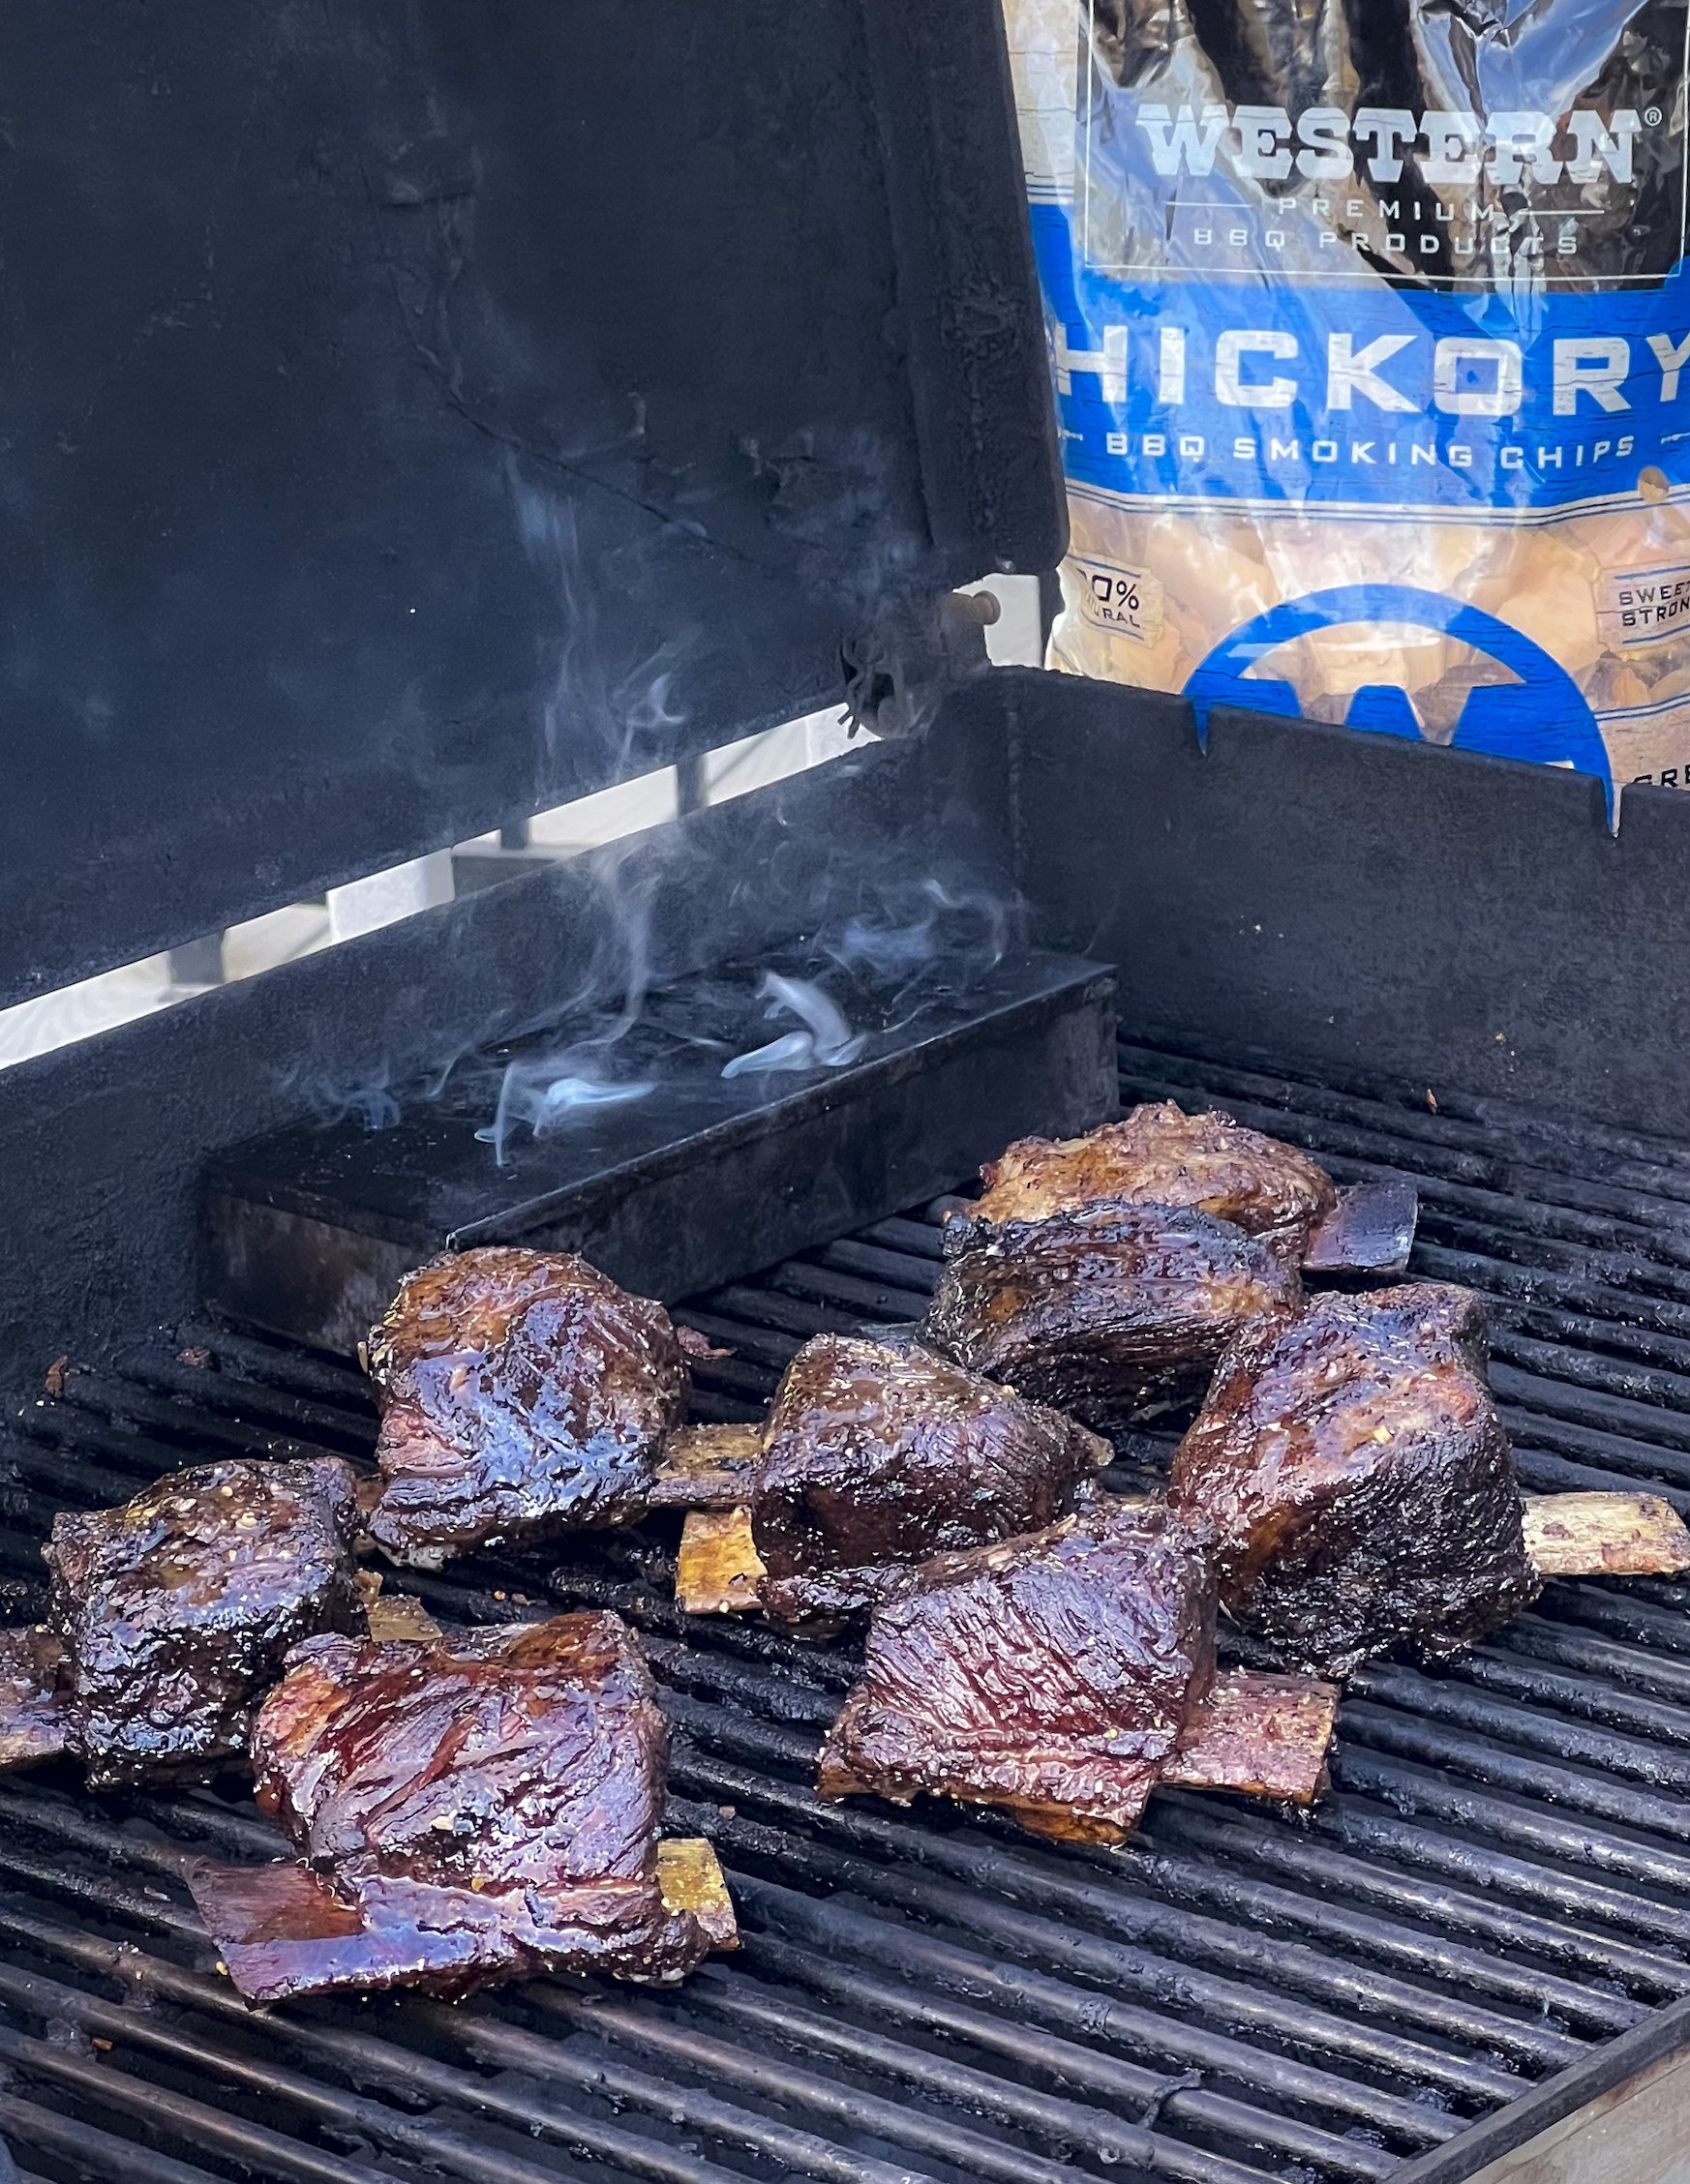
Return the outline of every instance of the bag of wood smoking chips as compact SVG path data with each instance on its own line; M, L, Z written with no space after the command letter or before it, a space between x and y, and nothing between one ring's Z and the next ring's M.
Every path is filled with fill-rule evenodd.
M1054 369L1072 529L1050 664L1072 672L1229 703L1573 767L1615 787L1635 778L1690 787L1690 286L1684 274L1686 0L1006 0L1032 212Z

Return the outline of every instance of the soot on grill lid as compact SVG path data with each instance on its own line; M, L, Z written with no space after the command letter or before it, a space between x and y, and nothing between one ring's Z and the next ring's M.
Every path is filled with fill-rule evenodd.
M351 0L323 12L231 0L215 14L21 0L0 20L0 70L11 100L0 247L7 267L8 397L0 521L10 613L0 636L10 786L0 830L0 1005L185 941L840 699L846 683L897 710L899 677L940 659L939 595L997 568L1053 566L1061 536L1044 362L996 0L922 10L873 0L824 9L578 3L466 11L449 0Z

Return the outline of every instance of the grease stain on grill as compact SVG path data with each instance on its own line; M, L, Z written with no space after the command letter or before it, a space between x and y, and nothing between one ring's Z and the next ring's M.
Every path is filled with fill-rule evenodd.
M91 1799L65 1774L0 1782L0 2129L29 2173L189 2184L257 2175L336 2184L443 2176L499 2184L611 2177L697 2184L803 2176L849 2184L1049 2184L1077 2172L1224 2184L1322 2184L1470 2173L1500 2150L1491 2118L1615 2056L1690 2004L1690 1592L1676 1583L1561 1583L1469 1659L1430 1671L1380 1663L1345 1698L1330 1801L1301 1820L1190 1792L1160 1793L1139 1835L1117 1852L1042 1851L989 1817L821 1803L808 1787L814 1744L854 1673L850 1654L751 1625L701 1628L668 1598L673 1525L544 1561L463 1566L416 1586L437 1615L508 1621L544 1598L617 1605L641 1627L676 1727L671 1829L714 1839L742 1912L745 1947L669 1996L542 1982L452 2009L411 1998L250 2015L215 1971L178 1879L187 1854L268 1858L279 1846L232 1777L206 1791ZM1410 1177L1424 1208L1413 1272L1479 1288L1494 1316L1496 1379L1529 1487L1649 1485L1690 1512L1690 1149L1387 1086L1331 1087L1268 1066L1131 1043L1122 1048L1124 1096L1218 1106L1314 1152L1342 1182ZM350 1365L237 1330L197 1326L114 1372L71 1374L16 1422L0 1536L0 1586L28 1614L52 1508L120 1501L157 1472L227 1452L368 1456L375 1425L367 1389ZM791 1351L811 1331L919 1317L936 1273L944 1199L693 1301L677 1315L732 1356L699 1360L697 1416L729 1422L755 1417ZM1125 1437L1116 1483L1154 1477L1170 1441Z

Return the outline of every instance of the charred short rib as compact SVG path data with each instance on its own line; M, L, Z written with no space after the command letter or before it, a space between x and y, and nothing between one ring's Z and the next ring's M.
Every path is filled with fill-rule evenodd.
M970 1367L1106 1428L1195 1403L1223 1346L1242 1326L1294 1306L1301 1293L1295 1265L1233 1224L1195 1209L1104 1202L1026 1220L951 1222L945 1234L946 1266L927 1323L931 1339Z
M1305 1154L1214 1111L1189 1115L1169 1101L1137 1106L1118 1122L1103 1124L1083 1137L1062 1141L1030 1138L1017 1141L981 1172L986 1188L971 1212L973 1220L992 1229L1010 1223L1033 1223L1100 1204L1179 1208L1204 1212L1258 1238L1283 1260L1297 1265L1312 1233L1338 1202L1332 1179Z
M1403 1640L1433 1656L1458 1650L1525 1606L1540 1586L1524 1539L1522 1504L1508 1443L1487 1384L1484 1317L1478 1299L1456 1287L1404 1284L1367 1296L1322 1295L1298 1314L1242 1331L1222 1360L1211 1393L1177 1452L1168 1489L1175 1508L1215 1527L1222 1605L1278 1663L1336 1675Z
M67 1712L61 1682L64 1665L64 1649L48 1627L42 1625L0 1630L0 1772L27 1768L63 1755L67 1742Z
M674 1981L730 1936L718 1920L666 1902L656 1839L666 1788L667 1734L649 1671L630 1632L614 1613L580 1613L531 1625L452 1632L433 1643L317 1639L298 1649L257 1720L253 1745L257 1795L301 1850L304 1864L195 1868L190 1885L237 1989L254 2002L346 1989L373 1991L406 1985L447 1995L548 1970L597 1970L639 1981Z
M1110 1461L1109 1446L1071 1420L918 1348L824 1334L806 1343L789 1364L768 1420L763 1458L750 1492L751 1531L765 1571L759 1604L776 1622L841 1617L867 1609L917 1562L1041 1529L1070 1510L1082 1483Z
M643 1513L664 1437L681 1422L689 1381L685 1354L662 1305L628 1294L577 1256L495 1246L439 1258L408 1276L369 1342L369 1365L384 1409L377 1452L384 1486L370 1521L371 1536L394 1562L430 1569L472 1548L543 1538L571 1528L618 1524Z
M1162 1507L1108 1498L1031 1537L931 1561L876 1612L868 1636L864 1673L824 1744L817 1783L826 1796L868 1790L905 1803L920 1792L1002 1808L1035 1832L1078 1840L1116 1841L1130 1831L1213 1683L1217 1590L1201 1541Z
M362 1627L351 1547L356 1526L353 1473L336 1458L283 1463L230 1460L167 1476L115 1511L59 1513L44 1554L51 1574L50 1629L65 1651L59 1676L67 1749L84 1760L90 1785L102 1787L170 1776L207 1775L243 1754L254 1710L292 1646L318 1633Z

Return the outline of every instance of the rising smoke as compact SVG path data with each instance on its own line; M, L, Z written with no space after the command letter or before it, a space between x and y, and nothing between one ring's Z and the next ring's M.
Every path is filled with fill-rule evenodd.
M968 867L965 845L911 874L911 846L894 821L880 838L838 840L796 828L770 843L767 857L725 868L713 861L710 827L668 826L578 855L553 899L568 922L548 934L541 896L531 893L534 949L556 952L559 975L546 1005L516 1021L497 1011L425 1074L387 1066L353 1088L297 1085L316 1114L386 1129L421 1102L442 1099L472 1119L493 1167L507 1168L521 1144L583 1127L647 1101L680 1069L729 1083L846 1067L935 996L962 988L1002 958L1016 910ZM694 709L687 671L702 649L697 631L680 625L637 659L616 642L626 620L608 608L618 583L642 581L614 543L602 553L588 535L581 501L534 481L514 454L504 468L523 548L558 600L558 634L546 659L540 707L548 779L630 780L666 762ZM920 675L890 671L884 632L901 627L909 548L870 544L886 483L865 459L831 502L815 482L829 471L817 459L755 454L773 494L771 524L790 536L801 565L837 586L839 538L860 537L854 613L867 636L849 661L851 690L866 713L888 679L916 694L897 712L900 728L924 720L928 698ZM651 1004L679 972L703 963L735 997L707 1027ZM708 934L665 928L677 900L710 904ZM776 952L749 957L772 929L792 936Z

